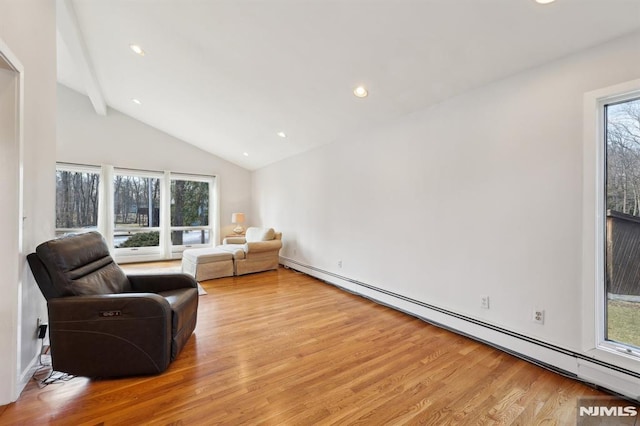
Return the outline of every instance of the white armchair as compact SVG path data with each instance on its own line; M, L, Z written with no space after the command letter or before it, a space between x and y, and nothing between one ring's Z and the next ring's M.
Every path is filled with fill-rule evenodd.
M282 246L282 234L273 230L273 228L266 228L248 227L245 237L228 237L223 240L223 244L216 248L233 254L234 264L234 274L239 275L270 270L277 269L279 264L279 252Z

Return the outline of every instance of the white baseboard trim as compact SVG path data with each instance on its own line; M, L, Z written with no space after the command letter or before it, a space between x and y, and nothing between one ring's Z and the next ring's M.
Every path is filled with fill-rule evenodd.
M524 335L463 315L453 312L395 293L312 266L293 259L281 257L279 262L284 266L302 272L345 290L419 318L429 323L463 335L497 348L520 358L574 379L583 381L634 400L640 401L640 374L602 361L591 359L583 354Z
M39 362L39 354L36 354L25 369L18 378L17 391L16 395L20 395L33 376L37 369L40 367Z

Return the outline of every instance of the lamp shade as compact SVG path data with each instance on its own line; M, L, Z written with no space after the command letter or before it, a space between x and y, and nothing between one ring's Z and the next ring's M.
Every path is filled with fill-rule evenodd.
M245 214L243 213L232 213L232 218L231 222L234 223L244 223L245 219Z

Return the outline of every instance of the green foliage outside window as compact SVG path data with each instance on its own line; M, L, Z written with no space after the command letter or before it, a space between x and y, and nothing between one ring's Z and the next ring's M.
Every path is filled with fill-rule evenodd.
M206 182L183 180L173 180L171 183L171 226L205 226L209 225L209 184ZM175 245L183 245L183 232L172 232L172 243Z
M147 247L155 247L159 246L159 231L151 231L153 232L137 233L135 234L118 246L118 248L124 248Z

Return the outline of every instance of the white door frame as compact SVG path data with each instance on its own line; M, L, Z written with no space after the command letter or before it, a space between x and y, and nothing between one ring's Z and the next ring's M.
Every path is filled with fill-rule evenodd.
M0 116L0 147L4 158L0 160L0 184L5 201L2 206L3 212L0 216L0 227L4 234L0 241L0 267L3 279L0 286L4 295L0 300L0 347L4 348L0 353L0 405L15 401L20 393L19 365L21 320L21 295L23 279L23 267L26 256L23 249L23 149L23 123L24 69L21 63L1 38L0 40L0 72L4 73L4 88L0 87Z

